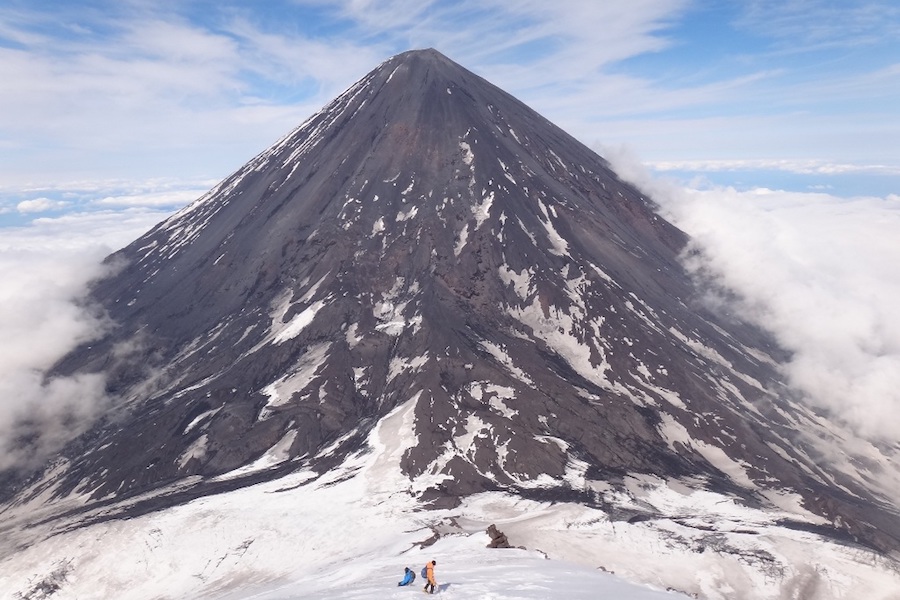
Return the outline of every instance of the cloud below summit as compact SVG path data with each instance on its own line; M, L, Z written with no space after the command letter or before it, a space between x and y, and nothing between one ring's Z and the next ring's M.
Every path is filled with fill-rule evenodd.
M739 298L733 309L775 335L780 344L794 354L785 368L789 383L815 405L832 413L869 439L896 440L894 417L900 408L900 262L900 196L841 198L826 194L778 191L761 188L745 191L724 187L689 189L652 178L623 152L605 152L625 178L638 184L662 205L665 216L691 236L693 247L701 252L687 265L697 274Z
M786 369L793 386L804 392L811 402L840 416L864 435L890 439L897 435L893 419L900 407L900 256L900 201L896 199L863 198L843 200L821 194L801 194L760 190L742 193L729 189L687 193L685 204L676 208L677 222L695 238L696 245L704 250L704 267L713 273L718 283L742 296L741 309L762 326L773 332L784 346L795 354Z
M5 282L0 297L0 328L4 340L0 348L0 470L39 461L60 449L61 445L79 433L104 408L103 377L94 375L46 380L44 372L76 344L89 340L104 329L103 319L78 305L77 299L84 291L86 279L100 274L99 264L101 257L95 253L68 254L65 259L55 252L5 249L0 255L0 277Z
M0 336L0 470L39 464L92 424L110 405L104 391L104 377L98 373L73 377L46 379L45 373L53 364L76 346L97 337L110 325L102 315L82 303L89 281L103 275L102 259L120 244L135 238L161 216L157 214L94 213L80 216L70 215L62 219L45 219L28 228L6 229L0 233Z

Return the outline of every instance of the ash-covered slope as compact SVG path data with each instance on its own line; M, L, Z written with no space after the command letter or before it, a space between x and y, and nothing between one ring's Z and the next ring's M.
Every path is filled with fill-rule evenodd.
M414 403L416 444L401 459L411 494L440 506L481 490L509 490L525 495L603 504L599 490L620 485L627 475L650 474L728 493L762 507L779 491L800 497L807 509L823 517L823 530L886 550L897 548L898 518L865 480L824 465L805 440L830 433L819 418L789 401L776 373L778 353L758 331L700 307L696 290L677 260L687 237L655 213L651 202L616 176L602 158L512 97L433 50L404 53L388 60L295 130L195 202L111 258L121 268L92 292L118 326L106 338L80 349L58 364L58 373L104 372L118 409L67 450L67 461L30 489L84 495L88 505L148 493L176 483L189 490L156 504L269 478L305 464L324 471L358 448L377 420L401 403ZM620 518L649 518L653 514L633 505ZM244 477L214 477L240 469Z

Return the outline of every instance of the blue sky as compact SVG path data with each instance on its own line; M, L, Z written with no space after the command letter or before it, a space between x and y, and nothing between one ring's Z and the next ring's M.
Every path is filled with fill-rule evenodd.
M625 150L656 172L697 184L801 190L830 190L841 196L898 194L900 188L900 6L892 0L751 0L711 2L695 0L561 1L287 0L251 1L53 1L5 0L0 7L0 188L0 226L21 226L41 217L57 217L75 211L167 211L199 195L277 139L387 57L410 48L433 47L504 88L601 153Z

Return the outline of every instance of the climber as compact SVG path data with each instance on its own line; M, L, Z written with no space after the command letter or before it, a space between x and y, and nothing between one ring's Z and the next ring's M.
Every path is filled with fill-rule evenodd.
M436 565L436 561L432 559L423 569L423 571L427 580L424 588L424 592L433 594L436 586L436 583L434 573L434 568Z

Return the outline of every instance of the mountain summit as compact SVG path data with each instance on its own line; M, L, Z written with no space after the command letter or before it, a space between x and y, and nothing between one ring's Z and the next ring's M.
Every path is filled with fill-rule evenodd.
M91 294L117 325L106 337L76 350L57 365L57 374L104 373L116 407L102 422L67 448L64 460L19 496L50 488L58 499L78 493L87 508L134 498L123 511L132 514L277 477L301 467L324 473L362 450L373 427L400 407L408 408L397 455L411 495L430 507L448 507L477 492L502 491L533 499L576 502L604 509L614 519L636 521L660 516L648 505L612 501L640 479L714 491L760 508L790 498L816 517L816 523L784 524L889 552L898 548L900 524L880 489L857 473L822 462L814 440L835 438L825 421L791 399L778 375L782 354L763 333L729 316L706 309L679 259L689 239L657 214L653 202L618 177L601 157L516 99L432 49L395 55L204 196L109 258L117 273L97 283Z
M654 214L650 203L614 175L602 159L517 100L432 50L405 53L387 61L286 137L198 200L111 258L123 269L97 286L94 294L120 327L106 339L78 351L61 364L61 371L106 370L111 394L121 397L129 415L105 430L78 472L106 472L95 494L136 492L188 475L214 475L241 467L278 445L286 459L305 456L314 461L355 450L369 428L394 407L415 398L418 445L403 457L412 478L428 472L439 482L422 493L447 499L498 486L531 489L548 477L560 483L576 457L603 473L694 471L659 434L656 407L665 396L715 396L704 373L693 381L679 361L696 361L691 371L707 371L708 365L686 346L689 337L723 337L689 309L692 289L676 259L686 236ZM659 348L679 319L688 319L683 339ZM669 376L680 380L677 394L667 392Z

